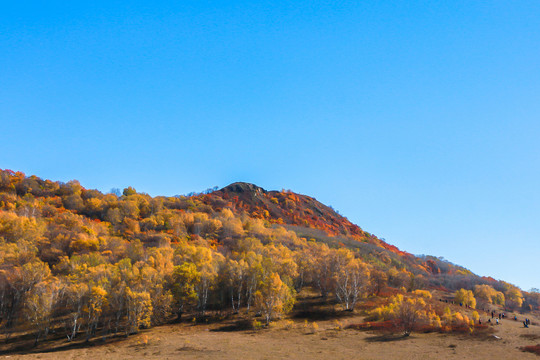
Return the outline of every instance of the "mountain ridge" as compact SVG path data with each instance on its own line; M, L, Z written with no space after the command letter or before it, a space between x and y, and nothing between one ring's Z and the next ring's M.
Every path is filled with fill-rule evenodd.
M97 190L85 189L76 179L65 183L58 181L44 180L34 175L27 176L23 173L5 169L0 171L0 210L14 210L8 203L14 199L9 196L16 196L24 199L30 195L36 199L42 198L47 199L59 210L72 212L94 220L114 224L120 235L131 236L137 233L139 239L156 238L151 232L167 230L160 227L148 227L145 218L152 217L156 206L174 211L187 212L201 211L213 216L226 209L262 221L270 226L282 226L296 233L299 237L328 243L338 247L351 247L367 253L374 258L382 258L384 262L396 262L397 266L421 274L438 276L444 274L458 273L472 275L489 283L498 282L489 276L480 278L466 269L434 256L417 256L402 250L370 233L366 232L333 209L310 196L296 193L289 190L267 190L255 184L247 182L234 182L221 188L216 188L202 193L176 197L158 196L152 197L143 193L139 193L131 187L127 187L120 196L102 193ZM122 208L110 207L105 203L112 201L110 196L115 196L122 205L124 201L131 204L136 196L139 208L134 215ZM189 225L185 236L197 238L200 234L190 232L194 225ZM137 229L136 222L140 223L141 230ZM124 219L118 223L118 216ZM120 214L116 211L121 208Z

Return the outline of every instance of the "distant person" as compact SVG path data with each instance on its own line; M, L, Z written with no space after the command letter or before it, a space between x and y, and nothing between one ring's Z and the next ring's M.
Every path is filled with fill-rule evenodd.
M496 325L499 325L499 319L496 319Z

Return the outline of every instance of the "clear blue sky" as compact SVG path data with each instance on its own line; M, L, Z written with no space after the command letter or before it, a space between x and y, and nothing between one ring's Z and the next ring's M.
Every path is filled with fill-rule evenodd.
M152 195L175 195L240 181L252 182L268 189L293 189L331 205L361 227L410 252L443 256L478 273L513 282L526 289L540 286L540 2L534 1L198 1L93 1L83 5L78 2L36 1L2 2L0 18L0 166L59 181L78 179L86 187L105 191L130 185Z

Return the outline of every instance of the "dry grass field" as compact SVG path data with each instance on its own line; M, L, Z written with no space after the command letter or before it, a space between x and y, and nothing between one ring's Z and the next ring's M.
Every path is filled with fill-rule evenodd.
M524 329L522 322L506 319L498 326L489 326L494 330L480 335L461 334L415 333L408 337L403 337L398 334L391 335L377 332L346 329L347 325L363 322L363 316L354 315L338 320L321 318L314 323L300 318L275 322L270 328L259 330L243 330L237 326L238 320L233 318L216 324L173 324L150 329L128 338L105 342L97 341L84 347L66 348L66 341L49 342L35 349L23 350L5 354L4 358L11 359L188 359L340 359L538 359L537 355L520 351L523 346L540 344L540 326L534 325ZM539 324L539 317L531 316L533 323Z

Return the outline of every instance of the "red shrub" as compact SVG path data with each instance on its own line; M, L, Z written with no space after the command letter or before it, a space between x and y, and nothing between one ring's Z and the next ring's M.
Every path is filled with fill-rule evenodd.
M451 331L455 333L468 333L470 332L470 328L468 325L464 324L457 324L451 326Z
M402 292L398 289L387 287L389 288L387 288L379 293L379 296L385 298L386 298L390 297L399 293L401 293Z
M418 326L417 327L416 331L425 333L436 332L441 332L441 328L432 325L428 325L427 324Z
M367 300L357 305L356 308L364 310L370 310L378 306L380 302L371 300Z
M538 345L532 345L523 347L520 349L524 352L529 352L533 353L537 355L540 355L540 344Z

